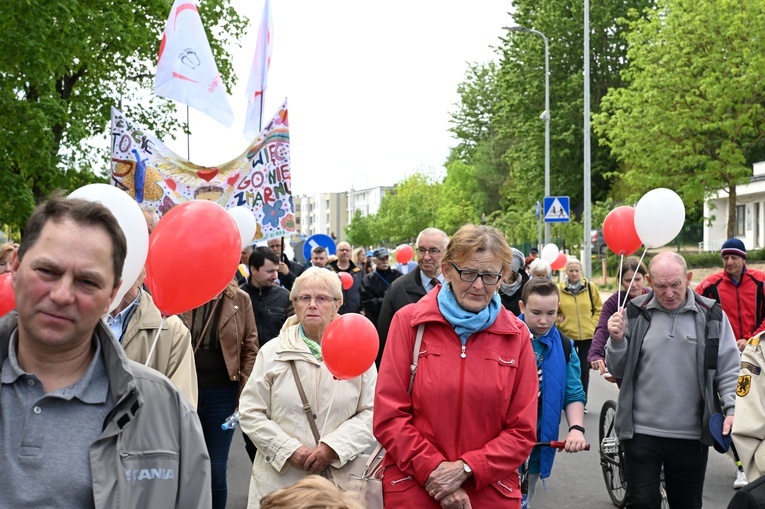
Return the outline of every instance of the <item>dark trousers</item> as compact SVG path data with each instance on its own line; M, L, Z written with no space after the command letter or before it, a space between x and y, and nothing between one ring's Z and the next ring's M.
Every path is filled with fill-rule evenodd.
M588 361L587 360L588 353L592 344L592 338L587 340L575 340L573 343L579 359L581 375L580 378L585 394L585 407L587 400L588 390L590 370Z
M248 455L251 461L253 463L257 452L257 448L247 435L243 431L242 433L245 444L245 448Z
M627 483L626 506L631 509L658 509L662 506L659 487L661 472L663 465L665 483L668 501L671 509L702 509L703 488L709 448L701 444L700 440L686 440L635 434L632 439L623 441L625 453L625 479Z
M208 452L211 461L212 495L213 509L225 509L227 500L227 477L226 473L230 447L234 434L234 430L222 430L221 426L227 417L235 412L238 400L238 385L232 383L231 387L221 388L199 389L198 407L197 411L201 423Z

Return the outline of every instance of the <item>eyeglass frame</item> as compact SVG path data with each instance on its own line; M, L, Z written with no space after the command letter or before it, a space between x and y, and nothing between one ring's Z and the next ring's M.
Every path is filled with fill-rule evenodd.
M501 281L503 274L489 273L481 273L474 270L468 269L462 269L456 266L455 262L450 262L459 275L460 280L472 283L481 277L482 283L486 286L492 286L496 285ZM466 279L463 275L464 272L471 272L477 275L472 279ZM491 283L486 281L484 278L486 276L492 276L497 278L495 282Z
M311 295L300 295L295 297L295 301L302 303L306 305L310 305L311 301L316 301L317 306L326 305L330 304L331 302L335 302L340 299L330 296L322 295L315 296Z
M437 248L432 248L426 249L418 246L417 251L419 255L424 256L425 254L429 254L432 257L442 253L443 251Z

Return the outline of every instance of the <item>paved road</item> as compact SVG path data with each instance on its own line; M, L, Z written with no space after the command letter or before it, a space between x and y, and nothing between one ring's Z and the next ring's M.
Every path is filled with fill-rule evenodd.
M617 398L617 389L615 385L605 381L592 371L588 408L589 412L585 417L586 434L592 445L592 451L573 454L559 453L554 466L552 477L546 481L546 493L539 485L534 502L534 509L608 509L613 507L606 490L599 461L597 445L599 411L604 401ZM710 450L704 494L704 507L712 509L724 509L733 495L732 483L735 477L734 464L729 457ZM241 432L237 430L232 446L228 469L229 493L227 509L245 509L246 505L250 470L251 466L245 450ZM567 429L564 417L561 429L561 437Z

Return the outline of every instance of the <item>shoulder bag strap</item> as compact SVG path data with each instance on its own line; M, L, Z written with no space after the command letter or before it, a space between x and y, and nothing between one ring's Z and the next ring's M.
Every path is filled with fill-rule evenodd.
M412 363L410 367L411 372L408 393L411 395L419 357L419 353L421 346L425 325L421 323L418 328L412 355ZM378 458L379 455L383 448L382 444L378 444L377 446L366 462L363 477L373 476L375 471L378 469L382 462L382 457Z
M303 409L306 415L313 434L317 444L318 445L320 441L320 436L312 410L308 402L301 382L298 373L297 368L294 361L290 361L290 365L300 398L303 404Z
M411 396L414 380L417 369L419 354L420 349L425 326L424 324L420 324L418 328L415 342L413 352L413 356L412 363L410 367L411 374L410 377L410 382L408 391Z
M209 327L213 318L217 311L220 302L223 297L220 297L216 302L211 310L210 314L200 335L198 338L197 344L195 345L193 353L196 354L204 338L205 334ZM193 324L193 318L192 321Z

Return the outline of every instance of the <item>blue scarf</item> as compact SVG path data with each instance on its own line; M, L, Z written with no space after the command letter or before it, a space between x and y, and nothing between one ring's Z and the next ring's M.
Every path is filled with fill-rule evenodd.
M451 290L450 285L447 284L441 288L437 296L437 300L440 311L446 320L453 326L455 331L460 338L462 345L466 345L468 338L474 333L485 329L492 325L497 317L502 307L500 296L495 292L488 306L476 313L466 310L459 306Z

